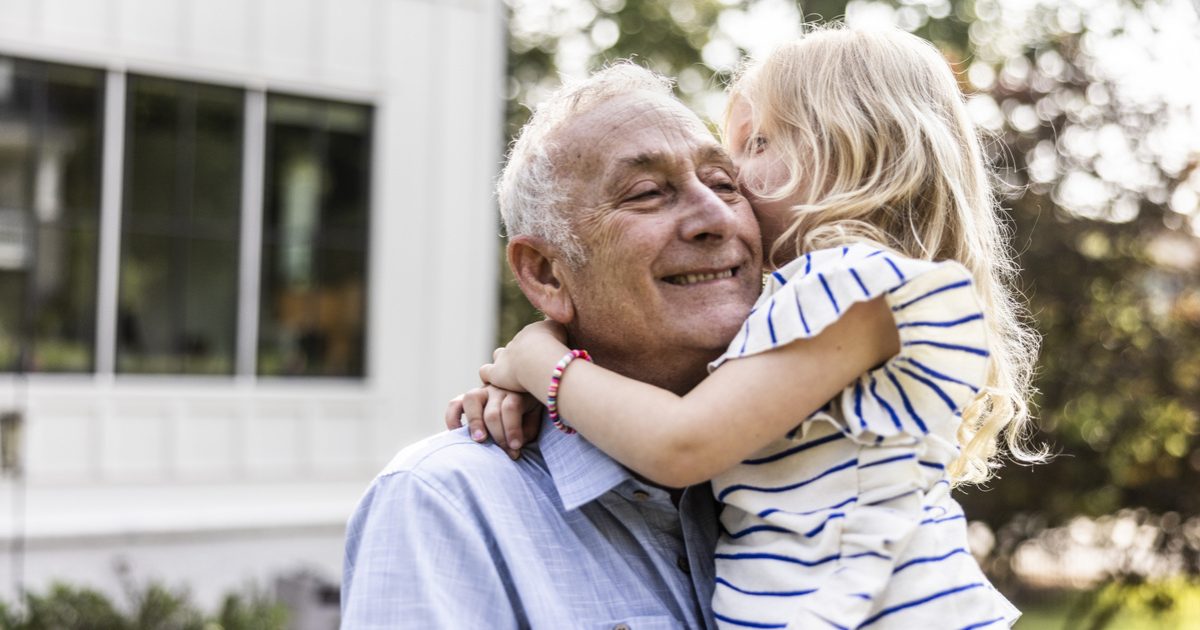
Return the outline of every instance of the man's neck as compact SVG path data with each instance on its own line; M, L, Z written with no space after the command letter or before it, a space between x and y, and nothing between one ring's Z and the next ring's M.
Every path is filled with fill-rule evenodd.
M630 378L665 389L681 396L686 394L707 376L707 363L719 356L721 352L681 351L663 352L659 350L647 351L634 351L606 348L599 344L589 344L582 340L576 345L572 339L572 347L583 347L588 349L596 364Z

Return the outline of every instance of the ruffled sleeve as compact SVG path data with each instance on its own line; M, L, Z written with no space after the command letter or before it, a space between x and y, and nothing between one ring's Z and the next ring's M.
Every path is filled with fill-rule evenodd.
M725 361L768 351L799 339L815 337L855 304L884 295L893 312L902 345L899 354L854 382L840 397L845 432L856 440L875 443L898 436L920 437L933 431L951 439L963 407L973 399L985 381L989 355L987 329L970 272L955 261L934 262L912 259L866 245L814 251L770 275L763 295L728 348L709 368L713 370Z

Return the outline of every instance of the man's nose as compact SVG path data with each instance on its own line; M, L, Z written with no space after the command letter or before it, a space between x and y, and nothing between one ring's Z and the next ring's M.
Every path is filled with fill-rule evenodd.
M690 241L703 241L721 242L734 236L739 218L737 210L723 197L704 183L697 180L692 183L683 201L686 205L684 217L681 227L683 239Z

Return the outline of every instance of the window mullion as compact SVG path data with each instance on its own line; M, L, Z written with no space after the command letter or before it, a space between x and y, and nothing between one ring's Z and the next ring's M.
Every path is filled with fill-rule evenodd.
M236 372L237 377L253 379L257 373L257 354L259 323L260 274L261 266L266 119L266 93L261 90L246 90L245 99L240 240Z
M119 257L120 253L124 150L125 136L126 76L122 71L109 70L107 74L105 89L102 177L99 258L97 278L96 374L109 376L114 373L116 348Z

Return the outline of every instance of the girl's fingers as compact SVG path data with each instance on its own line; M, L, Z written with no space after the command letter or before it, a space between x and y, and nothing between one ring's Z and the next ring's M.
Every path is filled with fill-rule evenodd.
M483 413L483 421L489 435L495 443L505 450L512 459L516 459L516 452L507 445L501 410L501 404L506 392L494 387L487 387L488 396Z
M512 452L518 452L524 443L523 428L523 404L521 395L508 392L504 392L501 396L500 405L501 418L505 433L505 443Z
M459 395L449 401L445 414L444 421L447 430L453 430L465 425L463 424L463 395Z
M485 387L491 383L490 374L493 364L483 364L479 369L479 377L481 382Z
M487 398L487 390L478 388L463 394L463 413L466 417L469 434L474 441L483 442L487 436L484 420L484 408Z
M534 441L538 438L542 424L542 407L539 401L531 395L526 394L520 397L524 404L522 431L525 443L529 443Z
M490 386L471 390L449 401L445 417L446 427L451 429L466 425L473 440L483 442L490 436L497 445L501 446L512 459L517 459L522 446L537 437L537 428L531 428L530 408L539 408L538 403L532 396L514 393L495 387ZM536 421L540 424L540 413L538 411Z

